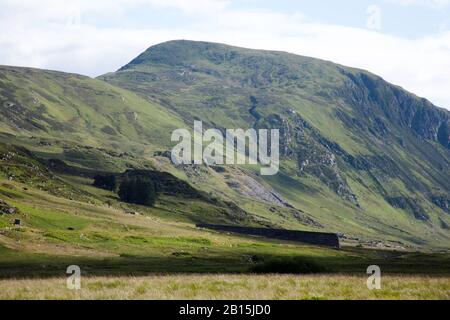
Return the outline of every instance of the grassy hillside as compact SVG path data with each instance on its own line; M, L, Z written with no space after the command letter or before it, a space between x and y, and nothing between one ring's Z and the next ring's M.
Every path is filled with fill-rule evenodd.
M79 265L86 276L118 276L145 275L149 273L277 273L364 273L367 266L373 264L380 265L385 273L448 275L449 271L448 254L420 253L401 251L366 250L361 248L345 247L340 250L303 245L286 241L274 241L257 238L226 234L195 228L195 214L214 215L214 208L200 201L161 196L155 208L128 205L118 202L110 192L100 192L79 179L66 177L72 186L83 189L89 201L71 200L51 195L46 192L19 182L0 181L0 195L8 204L20 210L16 215L0 215L0 277L48 277L63 276L68 265ZM20 227L12 225L13 220L19 218L23 222Z
M143 298L206 299L216 298L299 299L353 298L422 299L448 298L450 266L449 157L448 124L449 114L369 73L313 59L277 52L256 51L215 44L177 41L154 46L119 71L94 79L78 75L26 68L0 67L0 288L0 298L13 299ZM256 166L175 166L170 162L171 131L178 128L192 129L193 120L203 120L206 128L279 128L281 132L281 171L277 176L263 177ZM211 231L195 227L197 223L266 227L340 233L341 250L290 242ZM111 174L120 179L133 174L151 175L158 188L156 206L148 207L123 203L115 192L93 187L93 177L100 173ZM383 290L367 291L365 283L368 265L380 265L383 275ZM65 288L66 269L70 265L81 266L83 290L74 292Z
M201 200L161 195L154 209L120 202L115 193L94 188L89 177L53 174L25 149L8 145L1 145L0 199L17 209L16 214L0 216L0 299L100 299L113 298L130 299L145 298L212 299L227 298L242 299L251 297L255 287L259 288L257 297L271 299L383 298L387 299L412 298L431 299L448 298L449 253L431 253L390 250L369 250L351 246L338 250L281 241L219 233L196 228L196 221L235 223L237 218L216 205ZM383 291L369 291L365 289L365 274L367 265L378 264L383 270ZM79 265L82 271L82 290L76 292L65 289L66 268L70 265ZM322 274L307 276L276 276L271 273ZM21 219L21 226L13 226L14 219ZM270 275L247 275L247 273L262 273ZM256 223L243 220L242 224ZM204 277L194 274L207 273Z
M449 181L448 113L367 72L348 68L322 61L279 52L258 51L200 42L176 41L154 46L117 72L96 79L57 72L24 68L0 67L0 141L3 152L1 177L11 183L22 183L41 192L83 205L91 203L101 207L115 201L114 208L123 208L116 196L88 186L92 181L82 174L74 177L54 170L47 161L57 159L81 170L95 170L118 173L131 169L149 169L169 172L205 194L209 200L197 202L176 197L161 197L159 216L169 215L175 221L249 224L292 229L339 232L343 240L354 245L402 250L444 250L450 248ZM167 156L171 148L170 135L175 128L191 128L195 119L203 120L206 128L279 128L281 132L282 171L274 177L260 177L257 168L245 166L209 167L205 166L173 166ZM32 216L41 214L32 208L34 199L38 204L40 195L34 194L23 209ZM70 244L72 232L60 236Z
M60 141L77 145L103 148L123 152L128 151L141 152L146 149L157 150L162 146L169 147L171 131L183 125L183 121L173 113L130 92L110 85L104 82L79 75L25 68L2 67L0 69L0 127L3 132L12 134L19 137L39 137L42 146L47 146Z
M328 230L344 233L353 238L391 241L391 245L414 246L450 247L450 216L448 210L450 184L449 113L367 72L337 65L329 62L278 52L252 50L211 43L186 41L171 41L150 48L117 72L104 75L99 78L117 86L123 87L164 106L180 115L191 126L195 119L203 120L207 128L280 128L282 135L281 139L283 160L280 174L274 177L256 177L259 182L267 184L293 206L307 214ZM219 194L222 190L219 184L211 183L209 187ZM206 171L204 181L217 176ZM252 175L252 170L245 167L243 175ZM245 196L244 186L235 190Z
M265 184L238 168L229 168L220 174L212 168L200 167L174 167L163 152L171 149L170 135L173 129L190 127L177 114L148 99L101 81L82 76L51 71L24 68L0 67L0 99L2 107L0 113L0 142L12 147L19 146L26 149L38 160L62 160L67 164L79 168L119 173L129 169L153 169L169 172L208 193L214 198L233 202L244 208L264 225L307 229L311 229L311 217L304 213L285 207L275 203L276 214L268 210L274 205L269 200L275 199L269 184ZM210 220L207 215L198 214L198 222L219 222L223 219ZM13 173L4 171L5 178L15 178ZM14 166L18 160L14 158L6 165ZM48 168L44 176L50 174L54 168ZM254 195L260 200L255 202ZM27 178L21 178L22 183Z

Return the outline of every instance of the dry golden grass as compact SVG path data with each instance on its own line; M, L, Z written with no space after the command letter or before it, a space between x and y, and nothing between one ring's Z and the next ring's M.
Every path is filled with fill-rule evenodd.
M382 290L368 290L366 284L366 277L360 276L335 275L225 275L167 275L143 277L95 277L82 279L82 289L77 291L67 290L66 285L66 279L62 278L27 280L0 280L0 299L207 299L264 299L382 299L450 299L450 277L400 276L382 276Z

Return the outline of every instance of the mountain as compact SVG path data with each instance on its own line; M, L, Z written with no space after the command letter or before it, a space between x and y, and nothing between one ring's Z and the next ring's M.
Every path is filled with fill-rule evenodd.
M27 183L27 179L54 194L86 201L92 197L105 201L104 194L88 186L87 172L98 170L117 174L132 169L170 172L172 185L188 183L203 196L199 201L173 195L161 199L162 211L183 221L212 223L245 224L291 229L338 232L343 240L364 245L439 249L450 248L450 113L368 72L338 65L333 63L286 53L238 48L221 44L187 41L172 41L153 46L119 70L94 79L78 75L26 68L0 67L0 150L13 169L0 171L1 177L17 179L12 173L20 170L20 183ZM192 129L194 120L202 120L205 128L275 128L280 129L281 155L280 173L274 176L260 176L257 168L249 166L175 166L170 162L171 132L178 128ZM51 176L46 189L41 177Z
M419 245L448 246L450 238L449 228L450 222L449 202L450 194L450 113L366 71L341 66L333 63L281 52L253 50L212 43L187 41L172 41L153 46L116 72L98 78L111 84L129 90L176 113L192 126L193 120L202 120L206 127L223 129L228 128L281 128L282 159L281 174L274 177L258 177L273 188L286 202L311 216L328 229L356 236L389 240L402 239Z
M98 147L120 149L130 151L138 149L136 145L149 146L169 145L165 139L165 134L183 125L183 121L178 116L162 107L145 100L133 93L110 85L105 82L78 75L59 72L26 68L19 68L0 66L0 121L1 131L18 136L37 136L47 139L49 143L54 140L60 140Z

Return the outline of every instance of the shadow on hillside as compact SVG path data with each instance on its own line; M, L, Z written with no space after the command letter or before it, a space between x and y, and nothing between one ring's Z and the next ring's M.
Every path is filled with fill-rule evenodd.
M10 256L7 260L0 258L0 279L17 278L36 278L67 277L66 270L69 265L76 265L80 267L84 276L143 276L152 274L227 273L275 273L305 274L310 273L336 273L355 274L365 276L367 267L374 264L380 266L383 273L405 274L440 275L446 276L450 275L450 260L448 256L417 254L405 255L392 259L381 258L341 257L314 257L267 255L235 255L228 257L211 256L207 257L192 256L184 253L174 253L173 256L163 257L125 256L101 259L97 258L49 256L42 255L18 256L16 260Z

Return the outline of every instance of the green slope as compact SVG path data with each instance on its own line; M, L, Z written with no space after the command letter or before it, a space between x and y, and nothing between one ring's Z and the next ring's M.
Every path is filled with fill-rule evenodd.
M367 72L337 65L330 62L279 52L251 50L204 42L172 41L151 48L117 72L95 79L71 74L26 68L0 67L0 142L26 147L36 157L62 159L69 164L92 169L118 172L131 168L167 171L207 193L213 199L231 201L247 211L251 220L263 225L285 228L340 232L349 241L375 247L379 242L392 247L421 247L450 248L450 188L449 113ZM277 128L281 130L282 171L275 177L260 177L256 168L244 166L238 167L211 168L204 166L173 166L167 156L171 147L170 134L176 128L191 128L195 119L203 120L206 128ZM187 214L189 221L201 221L202 214L209 223L223 218L220 213L211 221L206 210Z
M171 131L183 125L183 121L178 116L156 104L137 96L129 91L114 87L104 82L79 75L25 68L0 67L0 127L3 131L17 136L47 138L48 142L61 140L87 146L98 147L122 151L141 151L147 148L155 150L169 144Z
M365 71L348 68L328 62L280 52L258 51L205 42L173 41L152 47L117 72L104 75L100 79L134 92L177 113L192 126L193 119L201 119L211 128L280 128L282 133L282 174L264 180L293 205L312 216L328 230L339 231L355 237L395 241L400 239L404 243L442 247L450 246L450 215L448 211L450 188L450 158L449 113Z

